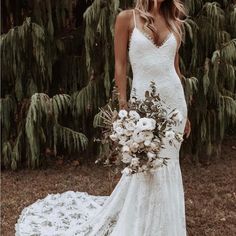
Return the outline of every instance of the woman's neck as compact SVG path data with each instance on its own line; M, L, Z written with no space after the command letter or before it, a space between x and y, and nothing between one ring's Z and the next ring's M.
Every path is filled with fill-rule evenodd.
M161 3L154 0L152 3L152 4L150 8L150 13L154 16L161 15L161 10L160 12L161 4Z

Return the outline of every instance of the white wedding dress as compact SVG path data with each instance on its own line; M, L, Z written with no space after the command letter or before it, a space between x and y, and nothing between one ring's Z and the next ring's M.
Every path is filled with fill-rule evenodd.
M185 208L182 178L179 162L179 150L182 143L177 143L177 147L171 146L166 140L165 147L160 153L165 157L169 157L168 164L151 174L140 173L129 176L123 174L119 182L110 196L94 196L84 192L80 192L68 191L63 193L53 194L49 194L43 199L39 199L31 205L23 209L15 226L16 236L73 236L77 235L84 236L103 236L107 235L116 236L186 236ZM133 11L134 15L134 28L129 43L129 57L133 73L133 80L132 87L136 89L136 94L140 99L144 98L144 93L149 87L151 79L156 82L157 90L163 100L172 108L176 108L183 114L183 122L177 126L172 128L183 133L187 117L187 108L184 93L181 82L175 70L174 64L174 60L177 47L177 42L173 33L169 34L161 46L156 45L149 36L142 31L136 26L135 11ZM132 88L131 94L132 96L134 90Z

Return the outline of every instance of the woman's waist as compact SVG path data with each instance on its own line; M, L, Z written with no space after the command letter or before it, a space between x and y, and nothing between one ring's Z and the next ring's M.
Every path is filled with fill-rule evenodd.
M169 83L178 83L180 82L180 78L179 77L175 71L171 71L173 72L157 73L149 73L145 72L135 73L134 71L133 76L133 82L140 83L140 82L149 83L152 81L153 81L160 84L160 85L162 84L164 86Z
M171 77L167 76L158 77L160 76L153 77L149 77L145 78L138 76L134 76L133 79L132 84L132 88L135 88L144 92L147 90L151 90L151 83L153 82L155 83L156 91L160 93L166 93L168 94L172 93L177 95L179 95L175 92L183 90L183 88L180 80L178 76L173 76Z

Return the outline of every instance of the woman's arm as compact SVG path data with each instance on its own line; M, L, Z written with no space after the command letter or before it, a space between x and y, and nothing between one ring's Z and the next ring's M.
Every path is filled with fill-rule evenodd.
M115 65L115 82L118 89L118 97L120 109L126 109L127 107L127 96L126 92L127 84L127 78L126 74L127 66L127 47L129 39L129 29L130 15L130 11L128 10L124 10L117 15L115 24L114 43Z

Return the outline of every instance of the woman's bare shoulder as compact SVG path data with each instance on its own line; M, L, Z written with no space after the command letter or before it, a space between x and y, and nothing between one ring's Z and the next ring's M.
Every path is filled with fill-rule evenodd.
M131 27L132 17L131 19L133 12L132 14L132 9L125 9L127 10L122 10L121 13L120 11L116 17L116 27L121 29L129 31Z
M120 11L116 17L116 21L117 23L122 25L124 26L126 26L124 25L129 26L130 20L132 16L132 10L134 9L127 9Z
M126 9L121 11L120 11L117 16L118 17L122 19L129 19L132 15L132 13L133 9Z

